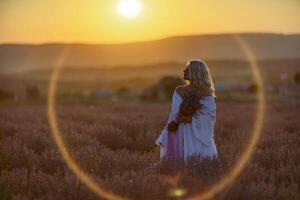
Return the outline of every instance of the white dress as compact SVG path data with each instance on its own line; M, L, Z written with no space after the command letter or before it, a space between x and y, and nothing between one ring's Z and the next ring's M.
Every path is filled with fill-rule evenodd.
M192 119L192 123L180 123L180 124L176 132L178 134L179 140L180 152L186 164L188 156L195 155L200 155L206 157L217 158L218 154L214 140L214 129L216 118L216 107L215 100L213 96L202 97L199 101L203 105L201 109L194 115ZM173 94L172 101L172 107L169 116L167 124L174 120L175 120L181 103L183 99L175 90ZM166 156L168 132L167 129L167 125L166 125L159 136L155 142L160 148L160 159Z

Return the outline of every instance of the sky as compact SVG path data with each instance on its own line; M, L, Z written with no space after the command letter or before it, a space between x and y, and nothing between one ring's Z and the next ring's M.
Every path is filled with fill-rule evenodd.
M119 13L116 8L120 0L4 0L0 0L0 43L55 43L59 42L68 43L90 43L113 44L161 39L172 36L185 35L230 33L243 32L269 32L289 34L300 33L300 0L181 0L138 0L141 5L141 10L139 15L134 18L126 18Z

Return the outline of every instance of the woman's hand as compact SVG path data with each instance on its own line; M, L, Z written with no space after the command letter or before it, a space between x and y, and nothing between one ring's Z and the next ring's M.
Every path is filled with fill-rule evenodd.
M177 129L178 129L178 125L180 125L176 122L173 121L167 125L167 127L168 133L175 134Z
M179 113L178 113L176 117L176 122L179 123L192 123L192 117L190 116L185 116Z

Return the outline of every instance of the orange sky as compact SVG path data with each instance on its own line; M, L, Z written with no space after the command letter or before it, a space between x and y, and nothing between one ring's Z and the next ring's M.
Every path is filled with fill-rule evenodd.
M0 0L0 43L9 43L13 42L30 43L65 42L106 43L121 43L135 41L142 41L158 39L170 36L179 35L238 32L265 32L288 33L300 33L300 0L197 0L138 0L142 5L142 11L138 17L131 19L123 18L116 10L116 6L121 0L10 0Z

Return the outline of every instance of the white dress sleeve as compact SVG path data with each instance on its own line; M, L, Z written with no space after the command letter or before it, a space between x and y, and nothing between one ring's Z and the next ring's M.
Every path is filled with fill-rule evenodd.
M172 97L171 111L170 112L166 126L170 123L170 122L175 120L178 112L179 110L179 104L180 104L178 95L176 91L177 90L175 90Z
M167 131L167 125L172 121L176 119L176 116L179 108L178 107L179 102L179 98L177 93L176 90L175 90L172 97L171 110L169 114L167 123L162 131L160 135L156 140L155 142L158 146L162 147L166 147L167 141L168 132Z
M214 100L210 100L208 101L204 101L204 105L202 109L198 111L192 119L192 128L194 135L200 142L206 146L210 146L214 136L214 129L216 118L216 108Z

